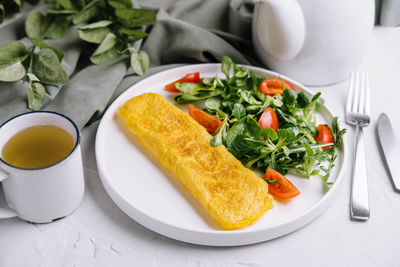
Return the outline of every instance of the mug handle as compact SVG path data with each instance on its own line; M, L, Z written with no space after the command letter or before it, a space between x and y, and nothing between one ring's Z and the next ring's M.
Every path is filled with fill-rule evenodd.
M2 207L4 208L0 208L0 219L3 219L15 217L17 216L17 214L14 210L9 207ZM9 176L9 174L0 168L0 182L8 178Z

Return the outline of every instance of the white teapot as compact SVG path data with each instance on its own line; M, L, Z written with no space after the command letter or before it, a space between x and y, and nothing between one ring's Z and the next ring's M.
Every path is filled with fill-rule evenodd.
M305 85L325 85L339 82L347 78L352 70L356 69L367 49L372 36L375 15L374 0L256 0L252 24L252 35L255 51L259 58L267 67L297 80Z

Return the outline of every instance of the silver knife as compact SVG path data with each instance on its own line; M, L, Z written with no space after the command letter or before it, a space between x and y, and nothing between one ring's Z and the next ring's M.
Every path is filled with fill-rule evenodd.
M389 170L392 181L393 187L396 192L400 192L400 146L395 134L394 130L388 116L383 112L379 117L377 127L380 142L383 150L387 165L387 167Z

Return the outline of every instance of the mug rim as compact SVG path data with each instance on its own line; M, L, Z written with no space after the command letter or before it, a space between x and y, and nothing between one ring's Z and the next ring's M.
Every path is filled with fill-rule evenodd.
M65 115L54 111L40 110L38 111L31 111L22 113L14 116L9 119L2 124L0 126L0 131L6 124L15 119L22 116L37 113L47 113L59 116L65 119L71 123L75 129L77 136L74 147L73 148L69 154L67 155L62 159L52 164L45 166L37 168L24 168L16 166L13 165L4 160L1 154L0 155L0 161L9 167L20 170L24 171L28 171L41 170L53 167L67 161L76 150L80 143L81 138L79 129L75 122L72 119Z

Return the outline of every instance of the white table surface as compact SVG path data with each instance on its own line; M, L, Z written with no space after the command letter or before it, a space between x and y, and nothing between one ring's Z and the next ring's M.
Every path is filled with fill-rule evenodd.
M80 206L71 216L50 224L31 224L16 218L0 221L0 267L70 266L72 267L105 266L246 266L250 267L265 266L400 266L398 252L400 245L400 194L394 192L382 160L376 132L376 122L380 112L386 112L390 117L398 134L400 135L399 99L400 95L400 28L383 28L379 27L374 29L374 37L369 50L360 68L370 73L372 123L366 130L366 143L371 216L368 222L352 222L349 217L350 168L346 170L344 181L341 186L341 190L331 205L323 214L306 226L285 236L259 244L239 247L210 247L188 244L167 238L144 228L122 212L107 195L98 177L94 153L94 146L97 124L87 127L83 131L82 147L85 170L86 190L84 199ZM337 84L320 88L311 88L322 92L329 106L344 120L343 113L347 92L348 80ZM352 127L341 123L348 128L347 138L351 141L354 136Z

